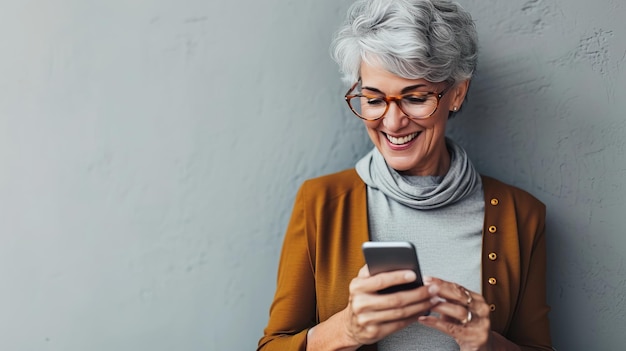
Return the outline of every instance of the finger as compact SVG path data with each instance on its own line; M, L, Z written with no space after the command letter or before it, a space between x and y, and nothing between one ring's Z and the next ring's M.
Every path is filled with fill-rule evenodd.
M351 299L352 308L355 313L362 313L370 311L380 311L398 309L413 305L420 304L424 306L420 308L425 312L433 306L430 297L430 295L426 287L421 287L416 289L398 292L390 294L366 293L356 293L352 294ZM402 316L397 318L403 318Z
M361 278L365 278L370 276L369 271L367 264L360 268L357 276Z
M358 325L372 325L410 320L414 322L418 320L419 317L425 314L431 306L427 299L426 301L396 308L376 310L369 310L355 314ZM353 306L353 308L358 308L358 306Z
M419 323L438 330L453 337L460 345L464 345L472 349L478 349L486 344L489 338L490 332L490 324L487 318L483 318L477 321L473 320L464 325L455 323L451 323L442 319L431 316L423 316L418 319Z
M376 293L351 292L350 301L348 306L352 328L355 330L356 339L361 340L370 340L366 344L375 342L381 338L403 328L412 323L416 322L420 316L425 314L432 306L430 302L430 295L425 286L421 288L384 295ZM353 281L365 280L367 278L355 278Z
M439 308L432 309L451 320L458 322L463 321L466 317L467 310L471 310L474 317L484 317L488 318L490 313L489 307L485 301L483 296L477 293L471 291L459 285L435 278L430 282L429 291L433 296L431 301ZM462 307L466 310L461 309L458 307Z
M465 307L458 304L447 302L443 302L438 304L432 308L433 311L438 313L443 317L450 318L445 321L453 322L456 324L462 324L464 320L468 319L468 312L469 310Z
M414 282L416 279L416 274L410 270L399 270L397 271L380 273L373 276L365 277L360 276L361 272L360 271L358 279L353 279L354 287L351 283L351 288L353 288L357 291L375 293L386 288L398 285Z
M432 294L436 296L444 299L449 302L453 302L468 307L472 306L475 301L484 301L483 297L479 294L471 291L457 284L441 280L442 279L433 279L430 283L429 287Z

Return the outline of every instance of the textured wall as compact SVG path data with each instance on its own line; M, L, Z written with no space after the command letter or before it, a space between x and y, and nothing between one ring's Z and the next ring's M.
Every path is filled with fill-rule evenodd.
M222 0L0 1L0 77L0 311L0 349L25 351L184 350L253 350L265 323L273 291L278 252L296 189L303 179L349 167L370 147L359 122L347 113L341 96L345 90L328 55L329 38L345 12L348 1L323 0L309 1L278 0L233 2ZM626 243L620 221L624 211L624 98L624 6L622 1L463 1L476 17L482 43L480 71L472 87L469 106L452 124L452 134L466 146L480 170L527 189L549 205L550 297L555 344L562 350L619 349L624 343L626 276L623 255Z
M624 327L626 320L626 239L623 221L625 212L626 136L624 113L626 106L626 26L622 18L626 13L626 4L620 0L582 1L574 0L487 1L468 0L463 3L475 16L482 44L479 71L470 92L468 109L451 124L451 133L465 145L479 169L532 192L548 206L549 299L552 306L551 321L555 344L559 350L622 350L626 342Z
M114 0L102 1L63 0L39 1L0 1L0 78L0 299L0 350L30 351L191 350L251 350L261 335L271 297L280 242L298 184L305 178L350 166L368 143L356 120L343 115L342 86L328 54L329 37L346 10L333 0L299 1Z

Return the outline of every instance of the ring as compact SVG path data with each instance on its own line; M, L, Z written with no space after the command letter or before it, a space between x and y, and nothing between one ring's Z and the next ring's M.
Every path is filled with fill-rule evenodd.
M465 294L467 296L467 300L466 303L468 306L472 303L473 299L470 292L467 289L463 288L462 290Z
M471 321L473 317L472 312L468 309L467 317L463 320L461 322L462 325L464 326Z

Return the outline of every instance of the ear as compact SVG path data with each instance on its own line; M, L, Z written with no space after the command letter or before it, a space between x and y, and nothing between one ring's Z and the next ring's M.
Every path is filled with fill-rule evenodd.
M450 108L453 112L459 111L464 101L469 88L470 83L470 79L467 80L457 83L453 89L452 94L452 98Z

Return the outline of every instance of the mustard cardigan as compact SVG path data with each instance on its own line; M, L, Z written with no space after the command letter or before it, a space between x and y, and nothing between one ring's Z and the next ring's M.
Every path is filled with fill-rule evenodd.
M345 171L305 181L299 190L284 240L278 271L276 292L270 311L269 322L258 345L258 351L304 351L306 347L306 336L309 329L345 308L348 302L349 284L364 264L360 245L369 239L366 187L353 168ZM482 293L492 311L491 328L526 350L551 350L548 315L549 307L546 302L546 255L544 229L545 219L545 206L527 192L482 175L485 200L485 213L482 250ZM359 350L376 350L376 345L366 345Z

